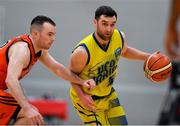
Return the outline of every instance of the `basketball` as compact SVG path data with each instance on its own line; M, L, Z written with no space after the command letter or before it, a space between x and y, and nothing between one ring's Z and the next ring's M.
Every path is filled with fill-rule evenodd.
M169 78L171 74L172 69L172 65L170 59L166 56L160 53L161 52L156 52L149 56L149 58L145 61L144 66L144 70L145 76L149 79L154 82L161 82Z

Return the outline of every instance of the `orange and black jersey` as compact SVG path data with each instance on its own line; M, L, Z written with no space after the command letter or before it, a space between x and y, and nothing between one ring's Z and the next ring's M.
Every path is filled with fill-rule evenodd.
M21 75L19 78L20 79L26 75L30 70L32 67L36 62L41 55L41 51L40 51L37 53L36 54L31 40L29 37L29 35L23 34L25 35L21 35L10 40L2 46L0 48L0 89L5 89L3 90L7 89L7 87L5 81L7 73L7 69L9 60L8 55L9 48L15 43L20 41L23 42L27 43L30 51L30 61L27 67L22 70Z

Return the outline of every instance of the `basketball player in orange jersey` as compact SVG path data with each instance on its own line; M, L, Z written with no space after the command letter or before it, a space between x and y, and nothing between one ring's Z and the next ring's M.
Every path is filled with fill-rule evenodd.
M167 52L172 59L177 59L177 57L180 62L180 55L178 50L179 46L179 41L180 43L179 39L180 35L178 27L179 24L178 23L180 20L180 0L171 0L171 5L170 9L172 10L170 10L169 21L167 27L167 29L165 39L165 48Z
M37 16L32 20L30 30L30 35L22 35L17 37L10 40L6 43L0 48L0 125L6 125L12 118L17 117L14 124L18 125L22 124L35 125L44 125L43 117L42 116L35 107L30 104L27 99L20 84L19 80L25 76L31 69L38 59L48 68L59 77L72 82L81 86L91 89L95 86L95 82L91 79L85 81L81 79L55 60L48 52L48 50L51 46L55 40L56 30L56 25L53 20L48 17L44 16Z
M146 53L134 48L127 46L125 34L121 31L115 28L117 17L115 10L108 6L100 6L95 13L95 17L93 23L95 28L95 32L89 35L79 42L79 43L75 48L71 56L70 63L70 68L73 72L78 74L80 78L88 79L93 78L96 82L96 87L90 91L86 87L83 88L77 85L73 85L70 92L73 105L77 111L78 114L85 125L94 125L98 126L105 125L128 125L125 112L118 99L118 95L113 87L113 83L117 74L117 70L118 62L121 56L130 59L145 61L150 55L149 53Z

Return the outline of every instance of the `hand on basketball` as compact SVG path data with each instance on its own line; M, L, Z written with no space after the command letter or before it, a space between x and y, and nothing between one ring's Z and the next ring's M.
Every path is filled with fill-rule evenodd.
M149 79L154 82L160 82L165 80L170 77L170 76L172 69L172 65L170 59L166 56L160 53L160 51L156 52L150 55L148 59L146 60L144 64L144 68L145 76Z
M92 79L88 79L90 80L86 80L83 84L83 86L88 88L90 90L94 89L96 85L95 81Z

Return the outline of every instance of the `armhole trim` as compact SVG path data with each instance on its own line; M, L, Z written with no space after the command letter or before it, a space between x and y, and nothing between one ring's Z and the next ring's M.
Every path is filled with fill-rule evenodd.
M87 60L86 65L88 65L90 61L90 54L89 50L85 44L81 44L79 45L75 48L75 49L79 47L80 46L84 47L88 55L88 59Z
M124 39L122 34L121 31L118 30L121 37L122 43L122 49L124 46Z

